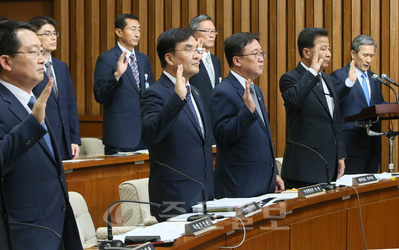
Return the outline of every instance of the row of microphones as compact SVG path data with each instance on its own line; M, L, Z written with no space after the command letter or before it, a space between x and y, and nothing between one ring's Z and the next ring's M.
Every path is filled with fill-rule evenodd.
M399 101L398 96L396 92L388 83L383 80L385 80L394 85L398 87L399 87L399 85L391 79L385 74L382 74L381 77L383 78L380 78L377 74L373 74L372 78L383 84L387 86L394 92L396 99L396 103L399 103Z
M291 140L287 140L286 143L291 144L297 145L305 148L316 154L326 165L325 169L326 171L326 176L327 184L320 184L320 186L326 190L332 190L336 188L336 186L335 184L331 184L330 179L330 175L328 163L322 155L315 150L308 146L301 143L295 142Z

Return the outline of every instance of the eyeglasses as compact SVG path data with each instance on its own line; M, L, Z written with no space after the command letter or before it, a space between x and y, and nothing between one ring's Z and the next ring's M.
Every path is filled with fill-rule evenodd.
M18 52L14 52L12 53L21 54L27 54L34 58L39 58L40 56L44 56L45 54L45 50L43 49L40 50L28 52L22 52L16 51Z
M194 48L196 49L192 48L186 48L188 49L180 50L172 50L175 51L183 51L187 54L194 54L196 51L198 54L202 54L203 52L203 48Z
M265 58L266 54L266 52L264 51L259 51L261 52L257 52L252 54L248 54L236 55L239 56L255 56L255 58L259 58L258 59L262 57L263 58Z
M216 30L198 30L196 31L203 32L207 35L211 34L216 35L218 35L218 31Z
M49 32L41 34L37 34L37 36L44 36L48 37L48 38L53 36L53 35L57 37L59 37L59 32L55 32L55 31L51 33Z

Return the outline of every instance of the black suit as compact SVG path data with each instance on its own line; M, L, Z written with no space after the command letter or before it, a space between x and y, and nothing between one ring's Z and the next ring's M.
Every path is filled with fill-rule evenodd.
M203 96L205 109L207 115L209 119L207 119L208 124L211 128L210 110L211 98L211 94L213 87L207 70L204 64L203 60L200 60L199 73L193 76L189 80L190 84L200 90ZM215 80L215 86L220 83L222 78L222 74L221 63L219 58L211 54L211 58L214 70ZM213 136L213 132L214 131L210 130L212 140L212 144L216 144Z
M284 74L280 79L280 88L286 109L287 125L287 139L306 145L317 151L327 160L330 170L330 179L336 179L338 172L338 159L346 158L346 154L345 147L342 135L341 118L339 99L335 85L329 76L323 72L321 74L334 100L334 107L333 117L331 117L327 104L326 98L317 85L318 77L308 71L299 63L296 68ZM313 152L306 148L291 144L287 144L284 154L284 159L282 169L282 178L301 182L314 183L326 182L326 167L324 162Z
M3 162L1 146L0 149L0 178L1 176L0 185L0 236L0 245L2 249L6 250L11 249L11 245L10 230L8 222L8 218L6 210L6 205L4 199L3 187L2 170Z

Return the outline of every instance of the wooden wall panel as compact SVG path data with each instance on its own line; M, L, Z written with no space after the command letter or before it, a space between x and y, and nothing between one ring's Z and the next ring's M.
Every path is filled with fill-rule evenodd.
M54 55L68 63L75 86L79 114L83 116L100 116L102 112L101 105L95 102L92 92L94 67L97 56L115 45L114 20L117 15L124 13L132 13L138 16L141 26L141 39L137 49L150 57L155 79L159 77L162 71L156 51L157 38L162 32L173 27L187 27L191 18L196 15L207 14L213 18L219 34L212 52L221 59L224 78L230 70L225 59L223 49L223 41L235 32L248 31L261 34L261 47L266 51L264 74L255 81L263 91L265 102L269 115L273 140L277 157L283 156L286 138L285 111L278 85L281 74L294 68L300 60L297 47L297 36L304 27L318 26L328 28L332 55L331 65L324 72L329 73L346 65L350 60L350 42L359 34L371 35L376 41L378 45L375 58L371 68L377 74L385 73L395 80L399 80L397 66L399 62L398 47L399 4L397 0L248 0L104 0L42 0L16 1L0 1L0 15L5 15L12 19L26 21L36 15L46 15L54 17L60 25L56 28L62 33L59 39L59 49ZM383 149L382 158L382 169L387 171L388 161L388 139L382 138ZM394 95L388 88L383 86L382 91L386 101L395 101ZM398 144L395 140L394 161L396 170L398 165ZM383 121L383 131L388 130L388 123ZM393 122L393 130L398 131L398 123ZM11 11L17 9L21 11Z

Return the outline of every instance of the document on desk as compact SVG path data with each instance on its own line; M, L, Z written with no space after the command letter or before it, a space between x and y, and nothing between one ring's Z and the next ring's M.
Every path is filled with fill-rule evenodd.
M61 162L66 163L73 163L77 162L90 161L95 161L104 160L104 158L94 158L89 159L82 159L68 160L64 160Z
M339 185L352 186L352 179L361 176L366 175L368 174L345 174L334 183L338 186ZM374 174L377 179L377 180L388 179L392 177L393 176L389 173L382 173L378 174Z
M174 240L178 238L183 235L184 235L185 229L185 224L190 223L188 222L164 222L156 224L143 228L137 228L124 234L117 235L113 235L115 240L120 240L124 242L125 242L125 237L128 236L160 236L162 242L163 241L167 241Z

